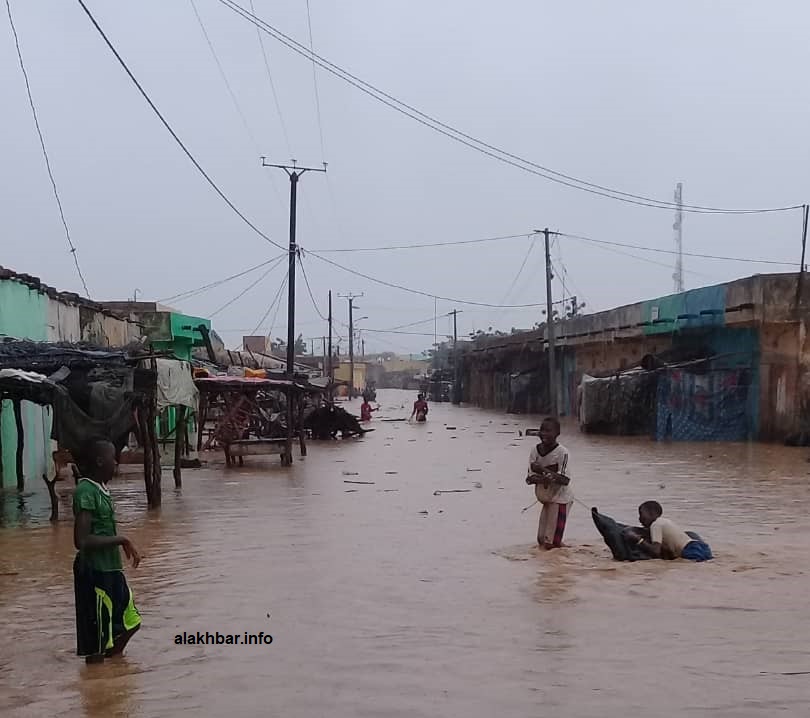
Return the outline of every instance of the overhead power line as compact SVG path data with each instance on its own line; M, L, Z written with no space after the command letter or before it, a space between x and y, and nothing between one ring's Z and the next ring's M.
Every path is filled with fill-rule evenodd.
M169 297L158 299L159 303L185 300L226 283L251 273L273 262L277 262L286 257L286 255L279 256L260 263L240 272L202 286Z
M213 318L227 308L237 301L262 281L281 263L283 257L278 259L257 279L250 284L243 290L230 300L221 306L213 312L209 314L209 318Z
M666 263L635 254L600 243L595 245L601 249L615 254L631 258L643 262L671 270L672 266ZM684 271L694 275L703 277L712 281L716 281L716 277L694 270L685 269Z
M277 92L271 69L268 55L265 47L260 28L257 25L256 31L264 63L265 68L275 105L278 115L288 154L292 155L292 149ZM250 0L251 11L255 14L254 0Z
M564 233L559 233L559 236L592 243L626 248L671 255L676 255L680 253L675 250L670 250L620 242L601 240L583 236ZM796 262L789 262L777 260L716 255L699 253L682 252L683 256L715 260L786 266L795 266Z
M377 329L365 327L362 327L362 332L370 332L382 334L388 334L403 335L427 337L433 338L436 335L432 332L428 333L420 332L412 332L408 331ZM453 333L451 333L446 336L449 336Z
M219 0L219 2L238 14L293 51L390 108L457 142L499 161L564 186L607 198L635 205L671 210L676 206L673 202L622 191L575 177L534 162L470 135L398 99L319 55L232 0ZM725 208L697 205L683 205L683 210L695 213L722 214L751 214L786 211L800 209L801 204L787 206L759 208Z
M286 272L273 299L267 309L251 332L251 335L255 335L256 333L262 326L272 310L275 306L275 313L269 329L266 336L271 336L278 314L279 309L281 305L281 298L286 287L289 276L289 272Z
M355 275L377 284L421 296L428 297L435 300L440 300L459 304L495 308L522 308L542 306L542 303L511 305L502 305L447 297L432 293L407 287L371 276L353 269L346 267L316 253L310 251L308 254L315 257L321 261L351 274Z
M392 327L387 331L393 331L412 327L434 322L436 318L434 315L426 319ZM440 316L444 317L449 317L451 313L447 313Z
M509 297L516 284L523 273L528 260L535 246L534 236L533 235L529 237L529 245L518 271L512 281L502 300L502 303L506 301Z
M221 77L231 99L235 109L240 118L245 129L254 146L258 145L248 122L245 114L228 78L223 66L197 7L195 0L190 0L193 11L212 56L219 71Z
M160 111L130 69L97 21L83 0L76 0L80 5L107 46L152 110L184 153L192 163L197 170L217 194L236 215L251 229L266 241L280 249L287 249L272 239L255 225L228 197L205 170L186 146Z
M72 240L48 154L34 101L27 71L24 62L19 39L11 9L10 0L6 0L7 11L10 25L14 39L17 56L25 84L28 100L50 182L69 248L80 280L86 296L90 298L90 293L79 263L76 248Z
M342 253L365 252L373 252L397 250L405 250L438 247L464 245L493 242L523 238L531 235L533 233L525 232L524 233L469 240L462 240L443 242L420 243L400 245L368 247L336 248L330 248L311 250L321 253Z
M321 155L323 161L326 157L320 99L317 78L317 67L314 61L314 46L311 15L310 0L306 0L307 21L309 41L309 49L310 53L313 57L312 67L313 85L317 119L319 131Z
M322 313L315 299L306 271L303 261L300 255L298 255L298 261L301 267L302 275L305 281L305 283L310 299L315 310L319 317L324 321L329 321L327 317Z

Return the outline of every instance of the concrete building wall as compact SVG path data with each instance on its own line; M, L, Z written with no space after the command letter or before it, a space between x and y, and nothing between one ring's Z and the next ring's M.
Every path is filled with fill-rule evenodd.
M86 304L79 304L77 295L62 295L55 290L40 283L38 279L4 270L0 280L0 336L36 341L71 342L85 341L104 346L125 346L139 336L139 327ZM52 421L50 408L22 401L24 443L23 470L27 483L41 479L43 474L51 475L53 470L52 453L55 447L50 437ZM2 455L0 461L2 488L16 486L16 457L17 435L12 402L4 400L0 414L0 429L2 440Z
M801 385L807 381L804 332L797 323L765 324L760 331L759 400L759 423L760 437L764 439L776 439L796 431L801 421L803 397L808 396Z
M82 340L79 308L48 298L47 307L48 324L47 329L47 341L54 342L62 341L69 342L78 342Z
M21 339L44 341L48 339L48 300L47 296L16 281L0 280L0 335ZM47 410L28 402L22 402L23 431L27 439L23 459L23 467L25 476L37 476L48 468L48 462L43 456L43 441L44 425L47 420L49 433L50 427ZM0 461L2 468L2 487L16 486L16 457L17 433L12 401L3 401L0 416L0 431L2 435L2 455Z
M757 275L724 284L667 296L559 322L555 327L559 349L557 389L561 411L569 411L577 403L570 386L577 386L582 374L605 375L635 366L647 354L662 354L671 349L704 349L712 357L711 368L748 382L748 414L753 435L765 440L780 440L793 433L810 432L810 338L806 329L810 318L810 280L799 296L797 274ZM464 354L464 400L488 408L507 408L510 398L510 377L529 370L533 363L539 373L545 360L545 327L538 330L480 341Z

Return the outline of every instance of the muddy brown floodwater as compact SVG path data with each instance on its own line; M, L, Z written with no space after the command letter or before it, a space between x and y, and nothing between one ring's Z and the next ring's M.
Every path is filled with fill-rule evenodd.
M411 393L389 391L380 393L381 408L366 439L310 445L310 456L286 471L273 460L250 459L244 468L185 471L183 492L175 492L166 472L163 509L148 514L139 476L123 477L114 489L121 527L146 554L140 569L127 571L144 621L124 658L89 667L74 656L71 520L48 526L45 501L27 498L23 527L12 525L18 499L6 496L0 539L0 715L19 717L282 716L286 718L426 717L505 718L555 714L569 718L633 718L640 716L810 716L810 577L807 572L810 543L810 451L763 445L653 443L649 440L583 436L572 424L564 427L578 499L631 523L641 499L659 499L670 516L705 535L718 559L702 565L674 562L614 563L581 504L572 511L564 550L543 555L533 548L538 508L520 514L534 496L522 480L532 439L518 437L518 430L538 423L536 419L435 404L425 427L379 420L407 416ZM268 631L275 639L270 646L174 645L175 634L198 631L233 633ZM434 490L470 491L435 495Z

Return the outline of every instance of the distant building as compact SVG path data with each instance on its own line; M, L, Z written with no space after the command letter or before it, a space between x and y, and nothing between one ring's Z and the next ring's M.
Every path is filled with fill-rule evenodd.
M806 340L810 319L810 286L800 293L800 274L760 275L656 298L601 312L556 321L556 375L553 387L560 414L579 417L584 428L619 433L648 433L656 438L736 440L783 440L792 436L810 437L810 347ZM462 360L463 400L477 405L520 413L538 413L550 410L546 328L534 331L481 339L466 347Z
M206 331L210 332L211 324L210 320L183 314L173 309L154 302L120 301L103 302L103 307L142 325L144 334L156 350L170 352L179 359L190 360L195 348L205 347L204 335Z
M362 393L365 389L367 385L367 363L354 361L354 380L353 385L356 391ZM334 367L334 377L337 382L342 382L349 383L351 364L347 361L342 361Z

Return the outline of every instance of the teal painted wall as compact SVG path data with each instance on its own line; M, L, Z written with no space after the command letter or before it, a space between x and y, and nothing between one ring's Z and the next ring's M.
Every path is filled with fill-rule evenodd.
M648 335L671 333L680 329L713 326L721 326L725 325L726 289L725 285L697 289L642 302L642 321L651 323L643 328L644 333Z
M47 341L48 317L48 297L17 282L5 280L0 282L0 334L15 338ZM29 484L47 465L47 457L40 456L43 452L40 437L51 429L48 412L35 405L23 402L23 427L27 438L24 461L25 474ZM0 426L2 434L2 487L16 486L16 470L15 466L17 435L14 419L12 402L4 401Z

